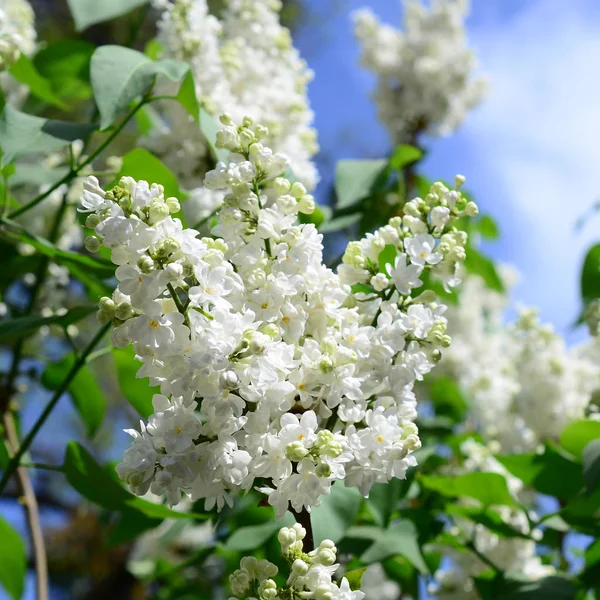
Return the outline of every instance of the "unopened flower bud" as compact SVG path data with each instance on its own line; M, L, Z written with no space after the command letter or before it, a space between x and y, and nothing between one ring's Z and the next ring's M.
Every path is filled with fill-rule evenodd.
M101 220L99 216L94 213L92 213L87 216L85 223L85 226L90 229L96 229L96 227L100 224Z
M307 214L312 214L316 207L315 201L312 195L307 194L302 196L298 202L298 209L300 213Z
M101 242L99 238L95 236L89 236L85 238L84 243L85 248L90 252L93 253L97 252L101 246Z
M227 370L222 373L219 377L219 384L222 389L227 390L233 390L237 388L239 384L239 380L237 374L232 370Z
M308 451L301 441L294 441L286 446L286 456L290 461L298 462L308 455Z

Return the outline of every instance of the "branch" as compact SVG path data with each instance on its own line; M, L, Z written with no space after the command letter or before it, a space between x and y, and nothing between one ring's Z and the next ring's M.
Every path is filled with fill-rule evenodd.
M38 504L33 486L26 468L20 465L17 470L17 479L22 496L19 500L23 504L26 514L35 562L36 582L36 594L37 600L49 600L49 586L46 550L40 521ZM6 411L3 416L3 421L9 448L12 455L16 454L19 446L18 437L12 412Z
M0 481L0 493L3 491L10 478L17 469L20 463L22 457L31 445L35 437L62 396L67 390L70 384L84 365L88 356L99 342L112 325L108 323L96 333L94 337L83 351L72 367L62 383L44 409L29 433L24 439L7 466Z
M85 160L75 167L70 169L69 172L47 190L41 193L30 202L22 206L8 215L11 219L28 211L41 202L54 191L62 185L70 183L73 179L79 175L81 171L100 155L112 142L137 112L141 108L153 99L144 96L134 107L118 126L114 129L104 142Z
M291 507L291 511L295 517L297 522L306 530L306 535L303 541L303 551L306 553L311 552L314 548L314 538L310 514L305 507L302 511L298 512Z

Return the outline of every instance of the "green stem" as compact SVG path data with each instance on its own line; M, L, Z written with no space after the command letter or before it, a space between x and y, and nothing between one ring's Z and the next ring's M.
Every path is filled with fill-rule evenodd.
M111 133L102 144L81 163L74 168L70 169L68 173L46 191L41 193L29 203L22 206L8 215L9 218L13 218L26 212L41 202L54 191L62 185L68 183L78 176L80 172L101 154L112 142L119 134L138 111L146 104L152 100L145 95L135 106L130 112L122 121Z
M80 355L53 396L45 407L41 414L30 431L21 443L15 454L9 462L0 480L0 494L4 490L9 480L19 466L21 458L27 451L41 428L62 396L67 390L70 384L77 375L80 369L85 365L87 357L93 350L112 325L109 323L99 330Z
M191 330L188 314L187 316L187 311L172 284L168 282L167 287L171 296L175 303L179 312L184 316L184 320L187 327Z
M34 462L28 463L23 463L23 462L19 465L28 468L46 470L61 472L63 471L63 468L60 466Z
M215 216L220 209L220 207L219 207L215 209L208 215L208 216L202 219L193 226L192 229L198 229L204 225Z

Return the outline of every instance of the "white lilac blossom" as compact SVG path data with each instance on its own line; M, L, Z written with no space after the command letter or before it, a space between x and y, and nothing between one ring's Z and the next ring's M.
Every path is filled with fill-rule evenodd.
M541 531L532 527L527 516L523 511L503 506L498 506L493 509L501 516L504 523L520 533L530 537L501 537L480 524L476 524L466 519L454 517L454 525L449 532L461 539L472 540L477 551L500 569L505 571L519 572L527 581L535 581L554 574L556 569L551 565L545 565L536 551L536 541L541 540ZM460 551L442 545L443 554L452 559L452 566L448 568L440 568L434 575L434 583L430 584L429 591L434 596L443 600L458 600L469 599L476 600L480 598L473 579L491 567L468 548ZM448 469L448 474L457 475L477 471L497 473L505 477L511 495L522 503L532 499L527 497L530 492L519 479L513 476L494 458L493 453L499 451L499 444L493 443L488 446L479 443L472 439L467 439L460 448L466 460L459 466ZM460 503L468 506L478 505L477 501L464 499ZM536 519L536 514L530 514L531 518Z
M402 31L380 22L370 9L366 8L355 12L353 16L356 36L361 46L361 64L377 76L377 85L374 95L380 119L389 130L395 143L414 142L417 134L422 132L446 136L460 125L469 111L478 105L486 94L486 81L475 76L477 61L473 52L468 48L464 23L468 10L468 0L433 0L429 7L416 0L406 0L404 4L404 27Z
M289 31L279 23L280 0L227 0L219 18L209 14L206 0L154 0L155 6L162 11L158 23L158 37L164 57L183 60L190 64L194 76L198 100L209 113L215 116L227 111L238 123L247 113L269 128L269 133L265 143L287 154L295 177L310 190L315 186L318 176L312 158L318 150L315 131L312 126L313 114L308 103L307 86L312 77L312 73L293 45ZM201 187L203 177L210 165L207 146L202 133L175 103L164 105L166 120L151 136L149 143L181 178L182 184L192 192L184 206L188 220L194 224L207 215L206 206L219 206L223 196Z
M565 426L574 420L596 416L590 405L594 392L600 385L600 361L593 350L595 342L569 348L562 337L549 326L540 324L536 311L522 308L515 323L507 325L503 320L508 301L508 296L489 289L479 277L470 276L465 280L459 305L450 307L448 312L449 332L453 340L452 347L446 352L439 368L457 379L470 402L470 418L487 439L498 441L502 452L525 452L550 439L556 440Z
M412 452L420 447L413 384L432 369L447 345L445 310L432 292L421 292L419 276L427 270L450 286L457 284L456 269L464 258L466 235L452 227L454 219L477 211L459 192L436 182L425 199L414 199L405 206L407 214L348 247L338 274L323 265L322 238L313 224L297 224L298 211L312 212L315 203L302 184L283 178L289 160L259 143L269 132L248 118L237 128L226 114L216 142L231 151L231 163L220 163L206 176L205 187L226 193L212 237L202 238L171 215L179 210L178 200L164 197L162 186L124 177L113 190L104 191L93 176L86 180L81 210L89 213L86 224L99 236L88 238L87 248L110 247L119 285L112 298L101 299L99 320L113 323L112 343L119 348L132 344L142 366L138 375L161 387L154 399L154 413L138 432L132 431L133 444L116 470L137 495L151 491L176 504L183 493L195 500L204 498L207 509L231 503L234 495L254 487L265 493L280 517L291 506L296 512L316 506L336 481L359 489L366 496L374 483L405 477L408 468L417 464ZM451 215L445 227L432 226L428 216L437 205L447 207ZM368 283L382 272L391 283L379 292ZM392 281L401 280L401 293ZM411 275L396 276L398 269Z
M7 69L18 60L21 54L30 55L35 51L37 35L34 24L34 13L29 3L25 0L0 0L0 71Z
M27 94L27 87L19 83L7 72L11 65L17 62L21 55L30 56L34 53L37 43L37 34L35 28L35 17L31 5L25 0L0 0L0 88L9 103L14 106L21 104Z
M234 595L230 600L274 600L286 598L301 598L305 600L362 600L366 597L364 592L352 590L347 579L343 577L340 582L334 581L333 576L340 566L336 562L337 549L331 540L323 540L317 549L307 553L303 552L303 540L306 535L305 529L296 523L293 527L281 529L278 534L282 554L287 564L287 578L283 586L279 586L274 579L279 573L278 566L266 560L259 560L253 557L246 557L242 559L240 566L230 577L231 588Z

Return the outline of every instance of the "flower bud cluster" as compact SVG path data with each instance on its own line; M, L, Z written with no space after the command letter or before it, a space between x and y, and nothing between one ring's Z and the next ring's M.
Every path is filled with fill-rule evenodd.
M430 5L417 1L405 1L404 6L404 32L380 22L370 9L365 8L354 13L355 34L361 46L361 63L378 77L374 98L377 104L380 119L387 126L396 144L405 142L421 132L447 135L460 125L469 111L478 105L485 96L487 87L484 79L472 77L478 65L474 53L468 49L464 23L468 10L468 0L433 0Z
M313 210L314 201L303 185L286 180L287 159L261 144L268 132L247 117L239 127L226 115L217 143L231 151L231 163L220 163L206 176L206 187L224 191L224 202L211 238L202 238L171 215L180 207L174 199L165 199L162 187L123 178L117 188L104 192L92 176L87 181L81 204L102 245L111 249L119 285L113 296L100 302L99 320L113 323L112 343L120 348L131 344L143 365L138 374L162 389L154 400L155 412L134 436L134 441L117 470L135 493L166 494L173 505L183 492L195 499L205 498L207 508L232 502L233 495L257 486L282 516L290 505L297 511L317 505L337 480L368 494L373 484L405 477L408 468L417 464L412 452L420 447L413 384L433 367L448 342L444 309L427 291L414 299L411 290L420 285L419 274L456 258L460 240L440 251L443 236L459 239L449 225L435 231L428 223L429 206L417 208L428 233L413 235L417 217L406 227L400 219L347 249L357 266L344 265L337 275L323 264L322 238L313 224L296 224L297 212ZM377 266L389 283L382 292L347 284L371 280ZM453 192L435 191L456 212ZM392 250L398 260L382 261Z
M259 561L251 556L243 558L239 569L230 576L230 582L235 599L246 600L284 600L290 598L301 598L305 600L361 600L366 596L363 592L351 590L348 580L344 577L339 584L331 578L341 565L336 563L337 551L334 542L325 539L313 552L303 553L303 540L307 533L301 525L296 524L292 527L280 529L278 536L282 553L288 564L288 574L284 587L279 587L273 578L278 574L278 567L266 560Z
M455 179L455 189L448 189L442 182L435 182L424 199L416 198L406 203L403 208L404 216L392 218L388 224L358 242L351 242L344 255L340 275L344 282L353 285L370 285L375 292L381 293L395 288L400 295L410 296L412 290L423 285L420 277L427 268L441 281L447 291L461 282L458 273L466 254L465 248L467 240L467 234L452 225L461 216L475 216L478 212L477 204L466 200L460 189L466 179L458 174ZM380 256L386 256L385 252L391 252L392 259L382 270ZM425 304L433 302L435 297L427 292L418 302Z

